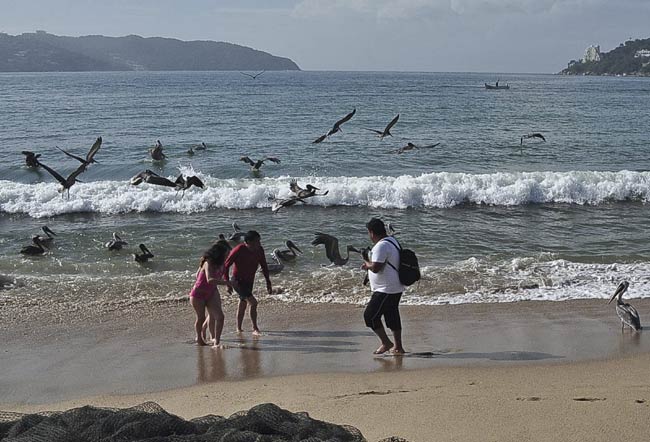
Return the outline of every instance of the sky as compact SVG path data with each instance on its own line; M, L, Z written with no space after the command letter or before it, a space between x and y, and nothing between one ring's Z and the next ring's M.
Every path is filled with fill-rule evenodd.
M0 31L13 35L41 30L60 35L75 36L95 34L114 36L134 34L146 37L157 36L191 40L227 41L290 58L305 70L328 70L529 73L557 73L571 60L581 58L588 45L599 45L605 53L628 39L650 38L650 0L226 0L0 0Z

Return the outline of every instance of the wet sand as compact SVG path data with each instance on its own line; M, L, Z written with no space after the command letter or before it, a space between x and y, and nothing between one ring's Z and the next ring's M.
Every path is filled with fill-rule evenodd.
M192 345L192 314L185 302L149 306L140 312L115 312L74 322L71 318L44 318L44 324L16 322L0 329L3 353L0 362L0 410L26 411L67 408L88 403L106 406L128 406L151 399L185 418L212 413L226 415L262 402L273 402L292 411L307 411L315 418L357 426L370 441L396 434L413 441L456 440L622 440L616 427L626 424L627 440L644 440L650 429L650 383L647 379L650 341L644 333L622 333L613 307L602 301L540 302L406 307L402 308L406 349L420 354L402 358L372 356L377 340L363 325L361 306L262 304L260 322L265 335L255 340L247 333L241 338L232 333L234 305L226 306L227 319L224 351ZM650 300L633 300L643 319L650 308Z

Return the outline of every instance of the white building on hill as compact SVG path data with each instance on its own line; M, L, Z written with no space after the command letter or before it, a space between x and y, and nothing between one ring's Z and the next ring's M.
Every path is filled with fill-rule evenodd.
M650 49L644 49L636 51L635 56L635 58L646 57L650 57Z
M592 62L597 62L601 60L600 46L599 45L593 46L594 45L590 46L585 50L585 54L583 59L582 60L583 63Z

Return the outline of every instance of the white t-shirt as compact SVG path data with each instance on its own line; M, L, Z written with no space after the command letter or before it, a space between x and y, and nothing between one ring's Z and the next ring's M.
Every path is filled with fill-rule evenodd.
M402 293L404 288L399 279L399 275L396 269L399 268L400 256L399 250L397 246L397 241L389 236L377 242L372 249L370 253L370 262L389 262L391 265L387 263L381 271L377 272L368 271L370 285L373 292L381 292L391 294Z

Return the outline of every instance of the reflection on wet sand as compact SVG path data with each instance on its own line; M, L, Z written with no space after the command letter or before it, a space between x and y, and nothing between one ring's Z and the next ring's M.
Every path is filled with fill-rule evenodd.
M226 366L226 362L224 354L225 349L215 349L210 346L197 346L197 382L199 383L214 382L224 380L227 374Z

